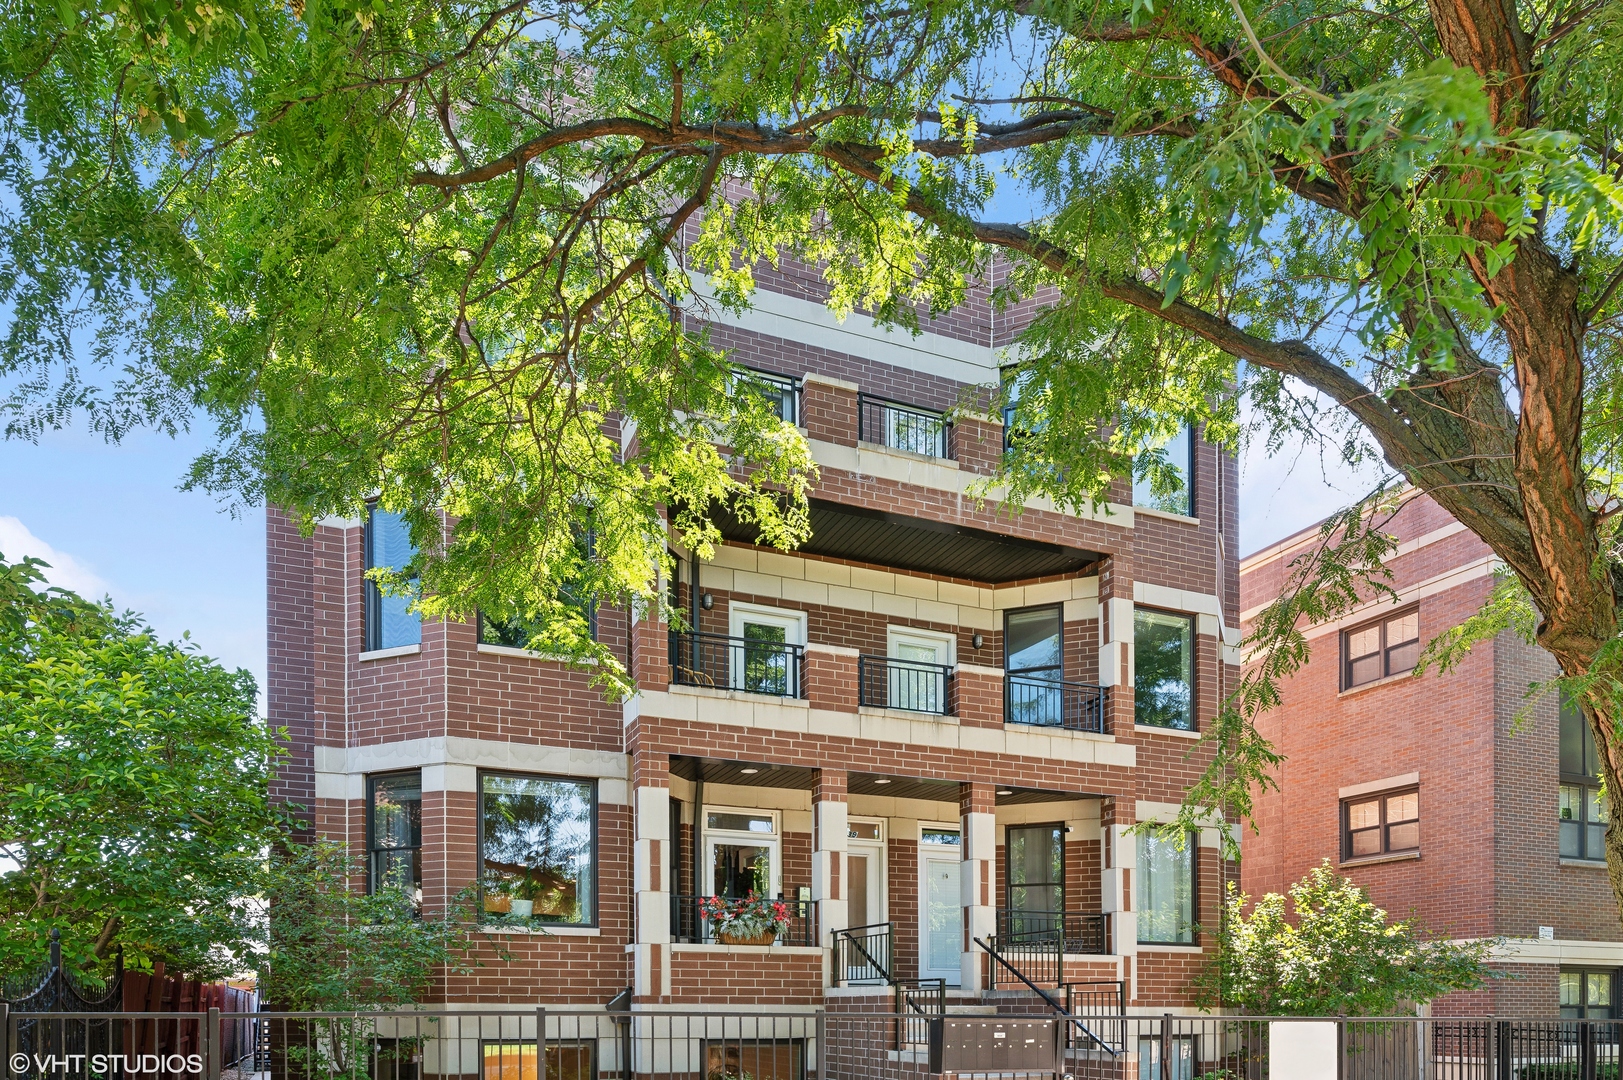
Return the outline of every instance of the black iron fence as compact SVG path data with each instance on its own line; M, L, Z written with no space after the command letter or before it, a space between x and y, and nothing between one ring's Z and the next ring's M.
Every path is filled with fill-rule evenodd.
M893 923L887 922L835 931L831 936L834 953L834 978L839 985L864 984L885 984L891 982L893 967Z
M949 711L948 691L953 669L946 665L877 656L862 655L858 657L859 704L863 706L890 708L944 715Z
M863 393L858 393L858 439L891 448L936 458L950 458L950 422L943 414Z
M802 645L698 632L674 632L670 633L671 680L676 684L744 691L793 698L804 697L805 650Z
M996 914L997 942L1014 942L1031 935L1050 935L1058 931L1062 952L1071 955L1095 955L1108 953L1107 917L1103 914L1082 912L1027 911L999 908Z
M1034 674L1009 674L1005 680L1005 719L1007 723L1055 727L1084 732L1105 733L1106 687L1065 681Z
M673 895L671 899L672 941L685 944L771 944L795 946L810 946L816 944L813 922L813 902L808 900L786 900L781 897L767 903L781 904L790 918L786 926L773 931L770 936L746 938L738 934L721 934L713 921L705 917L706 904L719 898L713 896ZM731 903L741 898L720 898Z
M895 1012L901 1019L896 1028L896 1050L924 1049L929 1041L932 1022L946 1015L946 999L945 980L940 978L897 982L894 988Z

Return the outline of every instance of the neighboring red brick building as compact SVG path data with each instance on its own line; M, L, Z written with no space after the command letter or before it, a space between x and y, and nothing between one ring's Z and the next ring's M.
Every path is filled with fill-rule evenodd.
M1017 516L965 495L1002 454L1003 426L994 415L941 415L995 381L1016 324L981 297L914 336L828 315L811 274L764 274L756 311L710 328L805 431L822 473L812 501L813 538L797 553L757 548L737 529L711 562L677 549L672 599L700 628L692 635L613 609L595 611L596 634L625 659L639 690L628 702L606 701L584 672L513 646L505 628L476 621L423 624L363 582L367 565L396 565L408 552L392 517L324 521L306 538L274 511L269 517L269 721L292 732L292 757L277 794L308 807L312 828L367 855L373 879L407 884L432 911L474 882L514 958L438 988L447 1003L600 1005L630 987L634 1003L769 1008L874 992L838 984L939 978L970 996L992 986L991 963L976 943L1063 927L1066 979L1123 980L1130 1004L1181 1010L1207 944L1192 928L1214 918L1220 882L1215 829L1182 852L1125 833L1134 822L1171 813L1201 766L1195 737L1237 677L1236 461L1202 441L1185 439L1192 502L1136 511L1125 480L1097 513L1068 513L1039 501ZM784 897L795 918L774 945L721 944L699 915L699 898L755 888ZM881 973L836 938L857 926Z
M1486 545L1427 497L1415 497L1388 526L1401 543L1390 565L1398 598L1373 601L1341 621L1308 629L1311 661L1282 687L1282 704L1258 725L1286 758L1279 771L1280 789L1258 800L1259 834L1246 833L1241 877L1247 893L1281 892L1326 857L1395 917L1418 916L1431 930L1462 938L1505 937L1501 960L1517 977L1479 993L1450 995L1433 1006L1439 1014L1549 1015L1560 1005L1563 1015L1615 1016L1623 938L1600 847L1601 804L1591 741L1580 717L1552 692L1530 700L1528 687L1558 672L1550 656L1508 632L1480 645L1451 673L1412 676L1413 661L1427 642L1477 611L1491 594L1497 562ZM1241 560L1242 617L1249 619L1283 589L1291 561L1319 540L1314 527Z

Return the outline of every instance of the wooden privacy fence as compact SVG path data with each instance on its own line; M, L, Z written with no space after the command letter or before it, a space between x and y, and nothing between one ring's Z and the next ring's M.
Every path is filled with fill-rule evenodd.
M256 994L219 983L205 983L165 975L164 965L160 961L152 974L125 971L122 986L122 1010L126 1013L164 1013L191 1014L185 1022L151 1018L132 1020L123 1026L124 1054L156 1055L163 1060L175 1055L185 1057L201 1053L203 1035L194 1017L211 1009L238 1016L257 1011ZM234 1020L223 1025L221 1059L227 1067L253 1053L255 1041L252 1021Z

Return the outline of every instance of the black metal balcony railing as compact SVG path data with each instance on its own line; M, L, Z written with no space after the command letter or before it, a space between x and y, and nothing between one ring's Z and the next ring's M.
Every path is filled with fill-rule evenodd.
M890 708L944 715L949 711L948 691L952 670L950 666L876 656L863 655L858 657L859 704L863 706Z
M950 458L950 422L941 414L866 394L858 393L858 439L909 452L936 458Z
M703 918L703 905L711 896L673 895L671 899L671 933L673 942L684 944L723 944L716 935L713 925ZM810 946L815 944L813 931L812 902L808 900L790 900L779 897L778 901L787 907L790 919L788 926L776 935L775 944L793 946Z
M671 680L676 684L745 691L792 698L804 697L805 649L800 645L705 633L673 631L670 635Z
M799 424L800 402L802 379L746 368L738 378L737 387L760 395L780 418L792 424Z
M1005 719L1007 723L1057 727L1084 732L1105 733L1106 689L1102 686L1064 681L1041 674L1009 674L1005 681Z
M1095 955L1108 953L1107 922L1104 914L1083 912L1029 911L1000 908L996 911L997 942L1017 942L1035 935L1046 938L1058 931L1064 954L1075 955Z
M886 922L836 931L832 935L835 980L841 985L869 983L891 983L893 964L892 960L893 924Z

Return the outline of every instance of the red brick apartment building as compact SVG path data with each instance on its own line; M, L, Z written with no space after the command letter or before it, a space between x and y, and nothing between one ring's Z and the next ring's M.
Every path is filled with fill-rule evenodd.
M1281 892L1326 857L1395 917L1419 916L1430 929L1460 938L1504 937L1503 966L1513 977L1480 992L1450 995L1433 1006L1437 1014L1552 1016L1617 1017L1623 938L1601 850L1604 817L1592 742L1580 716L1551 693L1530 702L1529 685L1556 675L1554 659L1508 632L1477 646L1453 672L1413 677L1411 668L1425 643L1478 610L1491 593L1497 562L1486 545L1427 497L1418 497L1401 509L1389 527L1401 543L1391 564L1398 603L1383 597L1340 621L1310 629L1311 661L1282 688L1282 704L1260 726L1285 756L1278 790L1258 801L1259 835L1245 834L1242 883L1248 893ZM1243 619L1280 594L1291 560L1318 541L1316 527L1276 543L1240 561Z
M396 519L324 520L307 539L274 511L269 518L269 720L293 733L278 794L308 807L312 829L366 857L372 880L406 883L430 912L473 883L512 957L439 986L435 1000L451 1005L601 1006L629 987L635 1006L772 1009L888 997L890 984L939 979L963 1001L1015 983L976 939L1029 966L1036 942L1063 942L1065 981L1119 982L1128 1004L1183 1010L1220 892L1215 828L1180 850L1124 831L1136 822L1172 813L1201 764L1189 752L1238 671L1235 460L1191 436L1176 447L1190 482L1183 498L1135 508L1127 480L1097 512L1067 513L1040 501L1018 516L965 496L1003 452L1000 417L944 413L976 386L995 385L1017 321L980 300L914 336L828 315L812 275L767 277L753 313L709 328L804 431L822 471L812 502L813 538L795 553L763 549L735 530L713 560L697 563L679 548L670 593L699 629L690 634L607 607L595 613L596 634L626 660L638 690L627 702L606 700L584 672L513 646L501 625L423 622L364 583L367 566L399 563L409 552ZM722 944L699 913L702 897L755 892L785 899L793 919L773 944ZM1029 973L1052 986L1052 967Z

